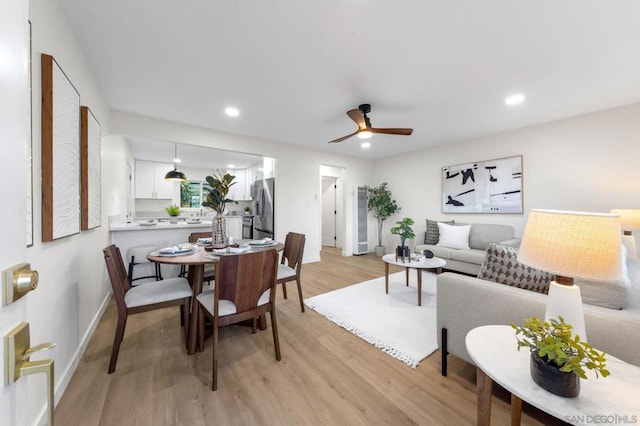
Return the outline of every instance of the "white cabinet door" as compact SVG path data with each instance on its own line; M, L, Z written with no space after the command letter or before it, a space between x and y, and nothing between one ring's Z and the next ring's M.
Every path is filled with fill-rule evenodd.
M226 171L235 177L234 182L236 184L232 185L229 191L228 197L236 201L240 200L244 200L248 199L247 197L246 184L246 171L243 169L235 169L231 170Z
M169 163L155 163L155 191L156 193L155 198L164 199L173 199L176 188L180 183L176 181L169 181L164 178L168 171L173 170L173 164Z
M154 198L155 188L155 165L153 162L141 161L135 161L135 198Z
M135 198L168 199L172 199L177 184L173 181L166 181L164 177L168 171L172 170L173 165L169 163L158 163L146 161L136 160L135 165L135 180L134 184L135 190Z

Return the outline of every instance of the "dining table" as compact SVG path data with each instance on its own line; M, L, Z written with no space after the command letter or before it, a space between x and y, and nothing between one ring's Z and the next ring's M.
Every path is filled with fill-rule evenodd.
M193 292L191 302L187 332L186 345L187 353L192 354L196 352L197 348L197 340L199 309L199 303L196 298L202 291L205 265L218 263L221 256L232 254L239 251L238 248L247 248L241 253L246 253L270 249L274 249L279 252L284 249L284 244L279 242L275 241L268 245L252 245L252 240L240 240L237 244L227 249L220 249L213 251L207 251L204 246L196 244L191 244L185 243L174 246L178 248L191 246L194 249L182 251L176 249L174 254L169 250L165 251L161 250L152 252L147 255L148 261L170 265L184 265L188 266L188 280Z

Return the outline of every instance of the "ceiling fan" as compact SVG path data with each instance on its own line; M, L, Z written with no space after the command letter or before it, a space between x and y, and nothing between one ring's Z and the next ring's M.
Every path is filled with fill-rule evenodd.
M399 135L411 135L414 129L406 128L375 128L371 127L371 123L369 118L367 115L371 110L371 104L361 104L358 108L347 111L347 115L358 125L358 130L353 133L331 141L328 143L336 143L341 142L353 136L357 135L361 138L369 138L373 133Z

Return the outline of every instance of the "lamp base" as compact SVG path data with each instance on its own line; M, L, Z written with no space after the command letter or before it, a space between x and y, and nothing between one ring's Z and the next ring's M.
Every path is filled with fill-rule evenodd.
M564 318L565 323L572 324L573 334L579 336L582 341L587 341L587 337L580 288L576 285L565 285L559 284L555 281L551 281L547 299L547 305L545 315L545 321L553 318L557 320L560 315Z

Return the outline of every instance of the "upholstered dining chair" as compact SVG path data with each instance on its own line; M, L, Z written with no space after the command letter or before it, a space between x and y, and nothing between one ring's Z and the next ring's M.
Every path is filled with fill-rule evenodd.
M213 334L213 362L212 387L213 392L217 389L218 336L220 327L250 320L253 321L253 333L256 333L256 319L269 311L270 314L276 361L281 359L277 328L275 308L275 292L277 265L277 252L273 249L221 257L216 269L214 290L204 291L196 297L200 305L198 324L198 336L200 351L204 345L204 317L208 317L211 321Z
M215 264L206 264L205 266L203 282L211 283L214 279L215 275ZM199 239L204 238L212 238L212 232L194 232L189 235L188 242L192 244L197 243ZM182 265L180 270L179 277L186 277L188 272L186 265Z
M303 234L289 232L286 237L284 248L281 259L281 263L278 265L277 284L282 284L283 288L283 295L286 300L287 294L286 283L295 280L297 284L301 311L305 312L302 293L300 276L306 236Z
M171 306L180 305L181 313L181 323L185 329L185 337L187 327L192 291L186 279L182 278L171 278L160 281L145 283L132 288L118 246L110 245L103 250L105 260L118 312L118 317L108 372L110 374L114 372L116 367L120 346L123 339L128 316L130 315Z

